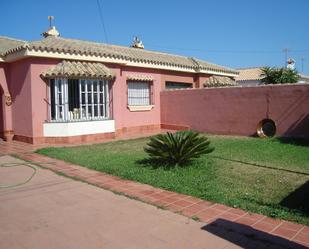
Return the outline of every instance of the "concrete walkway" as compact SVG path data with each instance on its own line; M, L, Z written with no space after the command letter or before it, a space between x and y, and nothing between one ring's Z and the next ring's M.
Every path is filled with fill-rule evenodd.
M234 244L202 229L205 224L197 222L177 214L157 208L99 188L91 185L60 176L48 170L37 168L37 173L29 183L19 187L0 190L0 249L19 249L23 248L36 249L74 249L123 248L127 249L132 248L178 248L237 248ZM27 179L32 173L32 169L21 166L11 168L0 168L0 184L13 184ZM23 163L23 161L7 156L1 156L0 163Z
M32 153L37 147L15 142L11 143L0 142L0 165L9 162L21 164L25 162L3 154L14 153L28 161L39 163L44 167L56 172L90 183L91 185L60 176L48 170L38 168L37 173L29 183L16 188L0 189L0 248L53 248L57 249L86 248L227 248L309 248L309 227L281 220L275 220L262 215L250 214L245 211L152 187L148 185L130 181L51 158ZM25 181L33 173L32 169L22 166L8 168L0 168L0 185L8 185ZM115 194L102 188L127 195L169 210L163 210L153 206ZM188 217L197 217L203 222L197 222ZM183 215L176 214L172 212L178 212Z

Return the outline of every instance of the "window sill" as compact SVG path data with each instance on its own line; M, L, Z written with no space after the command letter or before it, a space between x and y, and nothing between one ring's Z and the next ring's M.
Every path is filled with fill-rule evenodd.
M154 105L138 106L128 105L128 109L132 112L145 111L149 111L153 109L154 107Z

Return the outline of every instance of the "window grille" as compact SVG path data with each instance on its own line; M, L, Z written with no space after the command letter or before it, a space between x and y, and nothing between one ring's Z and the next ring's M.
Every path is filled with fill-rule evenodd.
M109 119L109 97L108 90L109 92L108 81L104 80L78 79L50 79L50 101L51 109L50 107L51 121L69 121L90 120Z
M128 82L128 105L135 106L150 105L151 103L150 92L151 94L150 83L146 82Z

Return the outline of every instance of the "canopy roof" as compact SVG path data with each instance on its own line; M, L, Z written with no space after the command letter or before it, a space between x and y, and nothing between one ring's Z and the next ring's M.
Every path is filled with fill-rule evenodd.
M55 66L51 67L41 74L42 77L47 78L65 77L66 78L70 77L71 78L88 78L107 79L111 79L115 77L115 76L114 72L101 63L96 63L73 61L63 61L61 62Z
M131 74L127 76L127 80L136 81L153 81L153 77L151 75L139 74Z
M204 83L204 87L210 87L231 86L235 86L237 85L234 80L228 77L222 76L210 76Z

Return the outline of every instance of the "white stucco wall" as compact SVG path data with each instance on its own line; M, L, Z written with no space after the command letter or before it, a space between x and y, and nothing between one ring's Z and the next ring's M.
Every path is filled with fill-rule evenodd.
M98 121L87 121L79 122L57 123L45 123L43 126L43 132L45 137L63 137L72 136L85 135L103 133L115 132L115 124L114 120L100 120Z

